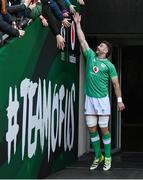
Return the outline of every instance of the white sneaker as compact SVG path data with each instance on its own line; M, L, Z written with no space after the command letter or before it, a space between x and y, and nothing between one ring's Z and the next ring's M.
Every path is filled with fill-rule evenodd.
M110 156L110 158L106 158L105 156L105 159L103 169L104 171L108 171L111 167L111 162L112 160Z
M101 154L100 158L96 159L95 158L90 168L90 170L94 170L95 169L104 161L104 156L102 155Z

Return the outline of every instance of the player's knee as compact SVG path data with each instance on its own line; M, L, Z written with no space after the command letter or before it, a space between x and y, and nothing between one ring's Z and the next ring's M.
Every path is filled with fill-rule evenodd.
M108 129L109 117L110 116L99 116L99 120L98 123L100 128L103 128Z
M95 127L88 127L89 132L96 132L97 130L97 126L93 126Z
M97 117L95 116L86 116L86 123L89 129L90 128L97 126Z

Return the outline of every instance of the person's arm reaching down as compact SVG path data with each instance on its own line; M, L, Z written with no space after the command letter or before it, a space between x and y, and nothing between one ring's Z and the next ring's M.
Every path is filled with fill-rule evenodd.
M42 6L42 13L43 17L47 19L49 26L51 29L53 33L56 37L57 44L57 48L62 49L63 51L65 44L64 38L60 35L60 31L56 23L56 21L51 11L49 3L45 0L41 0Z

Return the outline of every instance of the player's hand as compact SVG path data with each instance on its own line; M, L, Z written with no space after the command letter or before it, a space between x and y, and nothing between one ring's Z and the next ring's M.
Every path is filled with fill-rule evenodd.
M118 110L119 111L123 111L125 108L125 106L123 102L118 102L117 106Z
M78 14L80 13L75 13L73 16L75 23L77 24L81 22L81 15Z

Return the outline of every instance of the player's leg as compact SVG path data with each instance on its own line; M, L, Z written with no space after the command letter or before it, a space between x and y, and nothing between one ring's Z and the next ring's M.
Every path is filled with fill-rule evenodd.
M102 136L102 140L104 145L105 157L104 165L103 170L107 171L108 170L111 168L111 136L109 130L108 131L109 116L99 116L99 126L101 130Z

